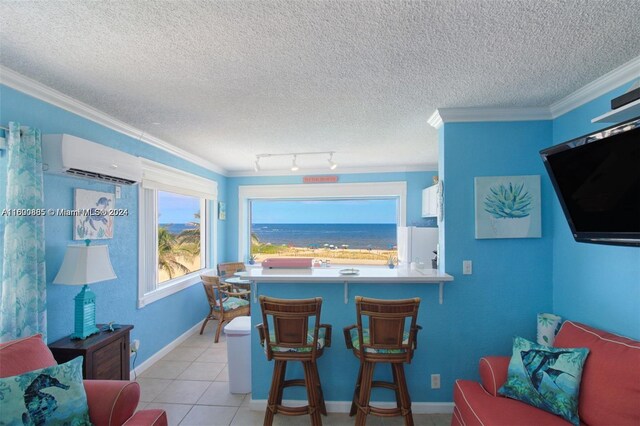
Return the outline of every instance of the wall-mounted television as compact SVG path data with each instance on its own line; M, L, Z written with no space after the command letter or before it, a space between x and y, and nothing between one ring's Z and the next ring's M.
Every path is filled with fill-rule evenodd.
M561 144L539 151L575 240L579 242L620 245L640 246L640 117Z

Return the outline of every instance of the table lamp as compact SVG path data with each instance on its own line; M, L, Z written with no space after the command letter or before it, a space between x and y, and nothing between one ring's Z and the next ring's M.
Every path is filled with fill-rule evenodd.
M60 269L53 282L54 284L77 285L83 285L82 289L75 297L75 327L74 332L71 336L72 339L82 339L99 332L95 322L95 295L87 285L117 278L111 264L107 245L100 245L90 246L88 240L86 245L72 245L68 246Z

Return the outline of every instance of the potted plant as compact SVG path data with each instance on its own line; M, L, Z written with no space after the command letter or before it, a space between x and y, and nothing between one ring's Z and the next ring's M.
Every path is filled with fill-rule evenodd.
M387 262L389 269L393 269L394 268L397 261L397 259L390 255Z
M256 256L253 254L252 253L249 257L248 263L251 265L254 265L256 260Z

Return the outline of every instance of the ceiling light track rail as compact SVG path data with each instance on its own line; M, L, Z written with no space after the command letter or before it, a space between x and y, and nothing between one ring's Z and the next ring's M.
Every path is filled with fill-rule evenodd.
M299 169L297 162L298 157L302 156L317 155L328 155L329 170L335 170L338 165L333 159L333 155L335 154L335 151L313 151L311 152L295 152L287 153L269 154L271 153L257 154L256 159L254 163L254 169L256 172L261 171L260 160L265 158L278 157L288 156L292 157L292 165L290 169L292 171L298 171Z

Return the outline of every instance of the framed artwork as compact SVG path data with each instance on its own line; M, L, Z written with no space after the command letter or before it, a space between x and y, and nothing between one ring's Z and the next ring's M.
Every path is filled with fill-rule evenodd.
M75 203L74 207L76 212L74 219L74 240L99 239L109 239L113 237L113 216L109 214L109 210L115 208L114 198L114 194L80 189L75 189Z
M512 238L541 238L541 214L540 179L539 175L523 176L479 177L474 178L475 190L475 239Z
M226 203L222 202L219 202L218 205L218 219L221 220L225 220L226 218Z

